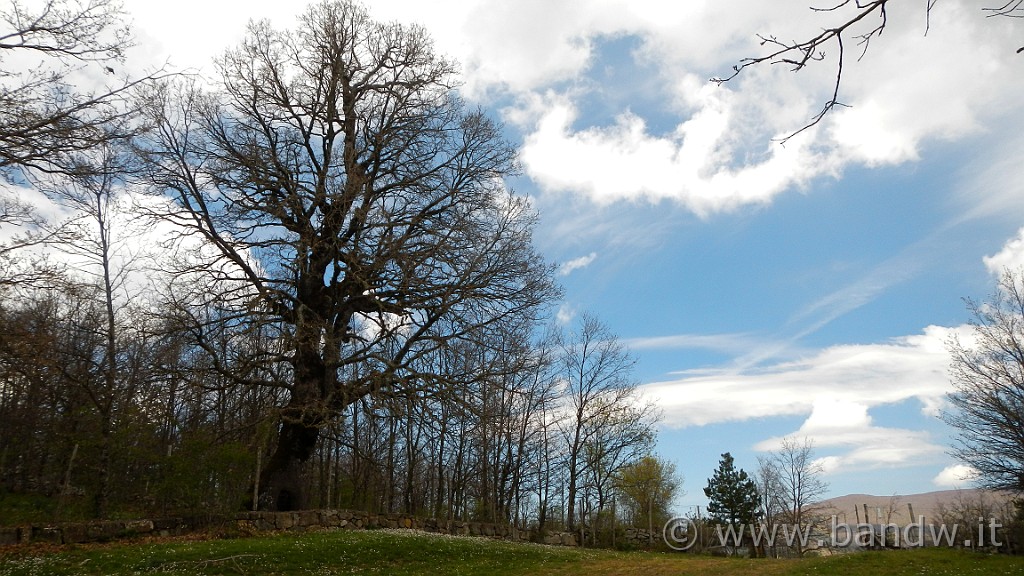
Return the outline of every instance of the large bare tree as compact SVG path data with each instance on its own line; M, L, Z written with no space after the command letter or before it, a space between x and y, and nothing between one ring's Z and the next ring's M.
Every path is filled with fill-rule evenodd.
M184 83L166 83L148 95L150 116L157 129L140 150L153 191L173 199L174 208L162 216L205 244L192 271L204 273L224 291L238 322L268 321L280 325L281 354L269 350L248 359L252 362L288 366L287 403L280 407L277 445L258 479L261 506L282 511L306 505L301 471L317 443L321 427L361 397L444 391L449 376L417 368L434 364L415 361L497 322L534 315L556 292L548 268L531 246L534 215L526 201L507 192L502 179L516 170L516 150L482 111L468 108L455 92L455 64L435 54L423 28L375 22L359 4L341 0L310 6L293 31L280 31L263 22L251 23L246 40L218 60L219 77L211 90ZM252 385L278 385L231 372L226 375ZM191 329L200 344L206 329L198 322Z
M953 448L954 456L979 471L976 482L987 488L1024 492L1024 271L1006 270L999 280L996 291L987 303L967 301L972 315L972 338L968 341L952 340L949 345L951 356L950 375L954 390L948 397L952 408L943 413L943 419L958 431L959 437Z

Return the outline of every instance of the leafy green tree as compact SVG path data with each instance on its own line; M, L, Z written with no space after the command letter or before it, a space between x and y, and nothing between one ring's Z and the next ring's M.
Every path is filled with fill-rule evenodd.
M709 499L708 510L712 517L719 522L734 525L750 523L757 518L759 506L759 496L756 482L742 469L736 469L733 458L729 452L722 454L719 465L703 491Z
M680 491L682 480L677 474L674 464L651 454L621 468L616 485L623 498L623 502L634 525L644 523L652 534L655 525L662 525L670 516L669 508L673 499Z

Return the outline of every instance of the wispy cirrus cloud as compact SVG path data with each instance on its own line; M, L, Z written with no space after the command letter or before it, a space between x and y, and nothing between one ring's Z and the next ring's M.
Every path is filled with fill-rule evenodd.
M942 405L950 387L947 376L949 356L945 346L950 337L967 329L929 326L920 334L875 344L838 345L826 348L798 360L775 363L767 366L742 369L705 370L699 375L643 385L645 393L656 398L664 413L664 423L669 426L680 427L726 422L740 422L762 417L804 415L812 415L816 403L825 399L850 405L870 407L916 399L921 402L923 411L934 415Z
M661 350L684 349L699 349L738 355L742 354L750 349L762 347L769 343L751 333L726 333L724 334L677 334L661 336L632 338L624 339L622 343L632 350Z
M929 325L922 333L875 344L841 345L824 348L797 360L781 362L759 367L706 369L686 374L675 380L647 384L641 387L646 396L655 400L662 411L664 425L680 428L722 423L737 423L782 416L804 416L803 424L793 432L760 440L752 447L758 451L777 450L785 437L810 438L817 448L830 452L818 462L828 471L909 466L939 461L944 451L927 430L881 426L875 424L869 411L876 407L899 404L909 400L919 402L921 414L929 418L937 417L951 388L947 374L949 358L946 345L952 336L968 332L968 327L950 328Z

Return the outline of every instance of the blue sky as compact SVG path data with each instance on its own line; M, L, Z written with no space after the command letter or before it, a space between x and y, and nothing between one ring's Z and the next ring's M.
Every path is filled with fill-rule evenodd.
M522 153L523 174L509 184L532 199L541 217L535 240L547 258L560 264L565 296L558 313L568 322L585 310L598 315L635 353L641 390L664 410L658 450L685 476L683 505L703 503L702 488L725 450L748 471L787 434L813 438L833 493L909 494L966 485L946 452L951 431L936 417L947 390L945 341L966 329L965 297L984 299L1001 267L1024 263L1024 190L1019 153L1024 143L1024 53L1024 26L1007 19L986 19L976 3L960 0L936 3L927 30L923 3L898 3L890 8L888 27L860 60L849 54L840 100L849 104L783 146L771 140L802 127L827 98L835 72L829 60L795 75L778 66L752 69L722 87L709 82L743 57L761 54L756 33L798 38L814 33L842 14L812 13L804 1L729 0L715 3L614 0L583 2L460 0L425 2L375 0L370 7L377 19L417 22L433 34L438 50L462 62L463 95L501 119ZM134 61L210 70L209 58L239 39L248 17L268 17L279 27L291 27L301 4L182 0L172 4L127 0L141 42Z

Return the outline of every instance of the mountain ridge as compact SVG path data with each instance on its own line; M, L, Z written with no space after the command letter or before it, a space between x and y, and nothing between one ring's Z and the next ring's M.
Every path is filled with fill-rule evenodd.
M897 494L886 496L854 493L826 499L821 502L827 513L831 509L833 515L838 516L840 521L849 522L895 523L904 524L917 521L923 516L926 522L941 521L943 516L957 510L970 510L975 513L1004 516L1013 510L1012 502L1016 495L1010 492L985 490L976 488L942 490L913 494ZM863 505L867 505L867 521L864 517L865 511Z

